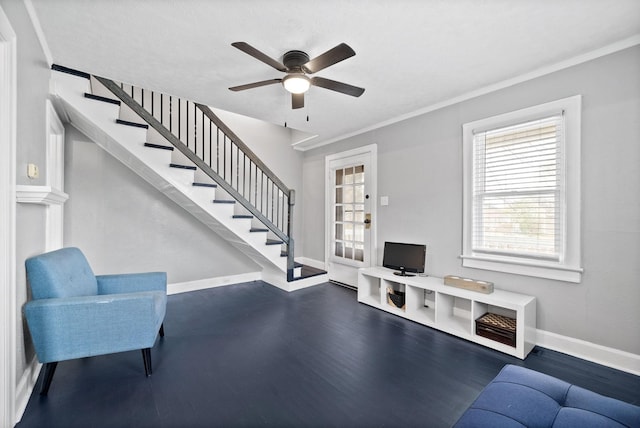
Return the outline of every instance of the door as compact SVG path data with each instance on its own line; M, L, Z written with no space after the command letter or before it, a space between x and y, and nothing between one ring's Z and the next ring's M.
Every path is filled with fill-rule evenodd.
M353 286L357 286L357 269L375 264L375 162L375 145L351 151L328 156L326 164L327 174L327 214L327 239L326 258L328 264L329 279Z

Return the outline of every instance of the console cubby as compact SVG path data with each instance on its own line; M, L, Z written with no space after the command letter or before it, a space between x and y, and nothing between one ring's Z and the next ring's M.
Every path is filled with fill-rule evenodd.
M393 314L410 320L523 359L535 347L536 321L536 297L496 289L490 295L445 285L442 278L421 276L401 277L394 275L392 270L380 267L360 269L358 275L358 301ZM475 320L488 312L516 319L516 347L510 346L476 334ZM395 307L387 302L387 288L405 292L405 310Z
M423 324L430 324L435 322L435 293L431 290L423 289L418 287L406 286L406 312L409 318Z
M358 295L359 301L372 305L372 306L379 305L381 301L381 279L377 277L367 275L363 275L363 277L358 279Z
M471 301L467 299L444 293L438 292L436 295L436 323L441 326L443 330L450 332L455 331L466 335L472 333L471 326Z

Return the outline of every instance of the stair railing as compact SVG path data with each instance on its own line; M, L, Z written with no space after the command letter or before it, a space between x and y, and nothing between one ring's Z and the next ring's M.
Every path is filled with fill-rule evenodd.
M294 258L294 241L292 237L293 221L293 208L295 204L295 191L288 188L210 108L204 105L172 96L118 83L102 77L93 77L121 100L219 186L239 203L252 215L278 237L286 245L287 263L287 281L293 280Z

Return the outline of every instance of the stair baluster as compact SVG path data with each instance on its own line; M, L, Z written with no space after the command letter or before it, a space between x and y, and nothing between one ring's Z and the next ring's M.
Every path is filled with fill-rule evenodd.
M291 235L293 228L293 209L295 202L295 191L287 187L213 111L207 106L172 96L146 91L146 96L151 99L151 106L145 100L145 91L129 85L119 84L105 78L93 76L103 85L136 113L218 185L238 202L286 245L287 267L287 280L292 282L294 269L294 241ZM205 142L205 130L208 124L209 131L208 145ZM154 107L154 99L160 99L160 109ZM202 132L198 136L199 122ZM180 114L185 110L185 118ZM202 143L198 151L198 141ZM212 136L214 131L216 135L214 140Z

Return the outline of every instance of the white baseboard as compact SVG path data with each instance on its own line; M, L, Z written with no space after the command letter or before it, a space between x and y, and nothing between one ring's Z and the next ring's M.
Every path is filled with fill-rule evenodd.
M250 273L240 274L236 275L204 279L179 283L169 284L167 286L167 294L169 295L200 290L217 287L254 281L263 279L261 272L252 272Z
M577 339L538 329L536 342L538 346L567 354L589 361L623 371L636 375L640 375L640 355L635 354Z
M300 258L296 258L296 261L303 264L317 269L326 270L326 266L324 261L321 261L304 257L298 257Z
M16 424L20 421L36 384L36 382L42 366L38 361L35 356L27 366L17 385L16 390L15 410L16 412L14 419Z

